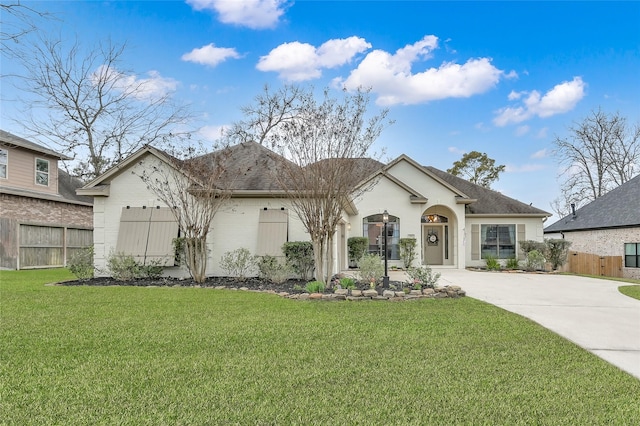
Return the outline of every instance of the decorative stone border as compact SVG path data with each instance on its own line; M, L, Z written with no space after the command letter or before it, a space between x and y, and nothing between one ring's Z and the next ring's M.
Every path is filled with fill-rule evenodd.
M213 287L216 289L225 289L245 291L257 291L275 294L281 297L296 300L341 300L354 301L377 300L401 301L425 298L455 298L464 297L467 293L459 286L452 285L443 287L429 288L422 290L411 290L408 294L403 291L383 290L381 295L376 289L364 290L358 290L338 289L333 293L300 293L278 292L271 290L262 291L258 290L252 290L247 287L233 288L222 286Z

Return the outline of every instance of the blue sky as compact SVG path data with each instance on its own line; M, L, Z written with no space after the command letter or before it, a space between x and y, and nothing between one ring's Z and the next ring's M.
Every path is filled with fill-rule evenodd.
M23 2L35 9L53 13L59 19L45 22L42 29L71 41L77 36L86 46L107 38L129 44L122 64L137 79L149 79L156 90L172 92L177 100L192 104L202 117L202 135L213 139L221 127L241 118L241 109L268 84L275 88L289 82L324 87L372 87L373 108L388 107L395 124L385 130L376 145L386 149L386 160L404 153L421 163L445 170L465 152L475 150L484 152L508 168L493 189L551 212L550 202L558 196L558 162L551 154L553 138L567 135L567 127L597 109L626 116L630 123L640 123L640 2L481 2L371 1L190 0L184 1L72 1ZM2 128L20 135L23 131L15 120L18 105L11 101L13 88L2 81ZM16 65L2 58L3 74Z

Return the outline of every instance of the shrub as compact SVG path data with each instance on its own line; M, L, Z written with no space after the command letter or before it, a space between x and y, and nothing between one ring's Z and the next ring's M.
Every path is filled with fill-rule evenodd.
M248 249L244 248L240 248L233 251L226 252L221 258L220 265L221 269L229 276L241 281L245 280L250 275L254 273L256 265L256 256L252 255Z
M71 273L75 275L78 280L83 281L93 278L94 274L94 265L93 261L94 253L93 245L79 250L75 253L69 261L67 267Z
M501 266L499 262L495 257L491 256L486 256L485 261L487 270L500 270Z
M568 254L568 250L572 242L562 239L545 239L545 244L546 248L545 253L554 270L555 270L562 266L566 262Z
M364 256L367 251L368 246L369 242L368 238L364 237L350 237L347 241L348 249L348 253L350 262L354 262L358 267L359 265L360 259Z
M309 282L306 284L306 288L307 292L312 293L320 293L324 292L325 288L325 284L323 282L319 281L311 281L313 282Z
M311 278L314 270L314 261L313 246L311 242L304 241L304 242L299 241L297 242L288 242L283 245L282 250L285 256L286 261L303 280L307 280Z
M159 259L148 260L146 265L140 265L140 275L145 276L151 279L156 279L161 277L164 270L163 262Z
M542 242L532 240L529 240L525 241L520 241L518 242L521 250L524 254L526 259L526 257L531 251L536 250L542 254L545 250L545 244Z
M258 265L259 273L260 277L268 280L273 283L280 284L287 280L293 271L290 265L274 256L266 255L259 258Z
M384 267L379 256L375 254L368 254L363 256L360 260L360 279L364 282L368 283L371 287L375 287L375 285L382 277L384 273Z
M425 265L420 267L412 267L407 270L407 274L410 278L409 285L415 289L430 288L434 288L441 275L440 273L434 273L430 267Z
M529 271L542 270L544 269L544 265L546 261L543 254L537 250L532 250L527 254L526 263L526 269Z
M520 267L520 265L518 259L514 257L515 258L508 258L505 268L511 270L519 269Z
M340 286L345 289L355 289L356 284L356 280L354 278L346 277L340 279Z
M107 258L107 267L112 277L119 281L126 281L135 279L140 277L142 273L141 266L132 255L128 255L122 252L111 252Z
M399 243L400 255L403 260L404 267L408 269L412 264L415 259L415 253L417 242L415 238L400 238Z

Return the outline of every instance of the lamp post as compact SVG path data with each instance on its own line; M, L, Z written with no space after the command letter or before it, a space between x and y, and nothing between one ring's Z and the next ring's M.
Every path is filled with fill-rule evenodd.
M384 227L383 225L384 239L384 271L383 284L383 288L389 288L388 263L387 240L387 228L389 219L389 215L386 208L383 213L383 221Z

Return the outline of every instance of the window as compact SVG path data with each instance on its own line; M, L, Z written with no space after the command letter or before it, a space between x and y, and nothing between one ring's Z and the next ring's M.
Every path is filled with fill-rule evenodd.
M376 254L383 258L384 254L384 226L382 214L367 216L363 220L363 236L369 239L368 254ZM400 260L399 249L399 243L400 229L399 218L395 216L389 215L389 220L387 224L387 259L392 260Z
M640 243L625 243L625 267L634 268L640 268Z
M516 229L515 225L481 225L481 258L485 259L489 256L500 259L507 259L516 257L515 233Z
M36 173L35 178L36 184L45 186L49 186L49 161L44 159L36 158Z
M116 252L121 252L134 257L136 261L148 265L158 262L161 266L172 266L175 262L175 251L172 240L178 236L178 224L169 208L140 208L126 207L122 210L116 248Z
M8 151L5 149L0 148L0 178L7 178L8 156Z
M288 241L288 214L287 210L281 209L264 209L260 210L258 232L258 246L256 254L260 256L268 255L278 257L283 256L282 245Z

